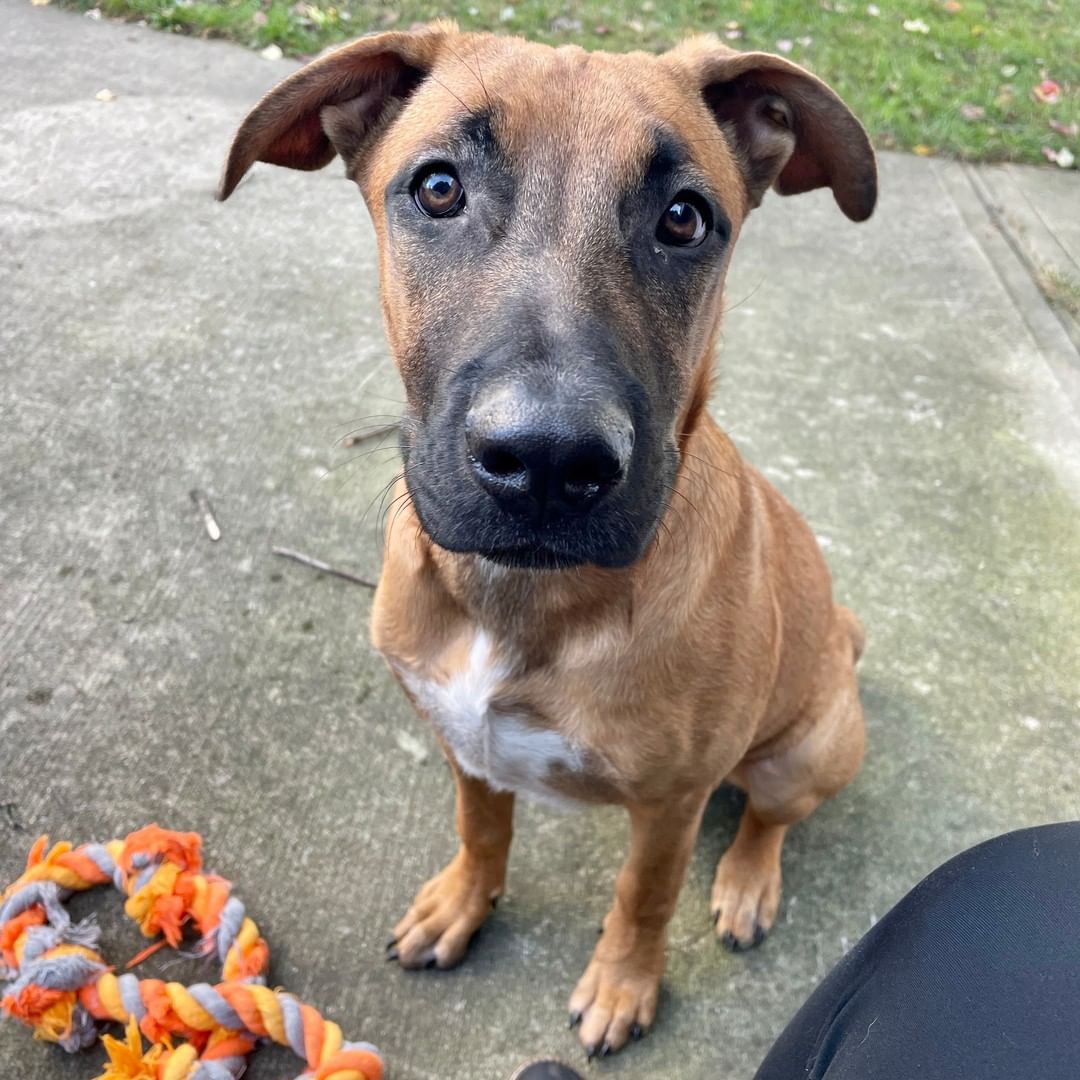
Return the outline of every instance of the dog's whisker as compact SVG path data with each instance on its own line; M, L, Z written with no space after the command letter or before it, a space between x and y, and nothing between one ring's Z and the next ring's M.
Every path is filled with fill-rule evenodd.
M376 413L356 417L334 424L332 430L336 430L345 427L362 424L368 421L373 421L380 420L387 421L391 420L396 421L407 419L403 416L396 413L386 413L380 414Z
M471 117L476 118L476 113L451 89L431 72L426 76L441 87L454 98Z
M398 472L372 497L365 510L361 515L359 520L362 524L367 517L375 503L381 499L399 480L403 478L404 473Z
M477 81L481 87L489 111L493 109L493 106L485 84L482 77L479 72L479 60L478 53L474 44L474 57L477 62L477 68L474 70L462 56L450 46L446 45L450 52Z
M762 275L756 285L743 297L732 305L722 308L722 314L725 315L741 306L753 297L762 286L766 279L766 275Z

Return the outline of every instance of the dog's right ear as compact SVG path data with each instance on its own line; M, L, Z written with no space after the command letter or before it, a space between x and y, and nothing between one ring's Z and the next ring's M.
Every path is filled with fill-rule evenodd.
M226 200L253 164L258 161L304 170L321 169L338 153L347 159L360 151L381 126L393 108L407 98L432 69L447 38L457 30L453 23L439 22L415 31L380 33L364 37L324 55L285 79L262 98L241 124L232 143L217 195L219 200Z

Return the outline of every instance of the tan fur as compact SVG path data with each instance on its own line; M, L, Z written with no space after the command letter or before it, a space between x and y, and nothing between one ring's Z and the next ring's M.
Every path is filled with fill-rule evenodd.
M401 483L402 511L391 517L371 636L416 703L416 685L444 686L468 663L469 645L482 630L505 668L490 707L560 735L581 752L582 768L552 772L546 783L562 796L588 803L619 803L630 813L633 840L599 944L570 1002L585 1047L616 1049L654 1020L665 934L707 798L725 778L745 788L749 802L737 838L719 865L713 895L717 934L734 948L755 944L776 918L783 832L851 780L863 755L863 723L853 668L863 644L856 617L833 602L828 572L808 527L782 497L742 459L705 410L721 308L722 272L685 335L675 440L681 460L675 491L651 549L629 569L546 572L507 569L438 548L421 529ZM589 54L571 46L554 50L515 39L463 34L441 23L420 35L378 35L329 54L263 101L239 132L222 187L226 196L255 159L311 167L328 153L324 129L368 200L378 238L385 326L412 406L426 363L416 332L441 311L418 308L388 238L382 194L393 176L448 121L497 100L498 138L536 183L575 183L562 220L533 219L526 199L511 227L535 233L535 256L526 264L499 257L463 269L475 322L497 314L496 297L526 276L558 314L587 288L607 290L615 316L642 334L657 333L622 296L617 271L598 263L589 232L607 197L641 170L654 123L672 127L723 195L734 242L746 215L770 183L788 193L828 184L849 217L865 218L873 206L873 157L861 127L826 86L780 57L734 53L711 38L697 38L665 56ZM394 933L403 966L454 965L503 888L514 798L462 773L449 753L456 777L461 850L447 869L424 887ZM415 66L428 74L402 108L393 91ZM719 84L715 114L702 97L709 84Z

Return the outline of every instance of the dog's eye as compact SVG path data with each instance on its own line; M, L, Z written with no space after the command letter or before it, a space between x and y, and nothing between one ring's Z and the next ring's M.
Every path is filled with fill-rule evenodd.
M451 169L443 164L428 168L419 174L414 184L413 194L417 205L426 215L433 217L447 217L455 215L463 209L465 204L465 193L460 181Z
M660 219L656 233L658 239L665 245L687 247L699 245L705 239L709 226L709 217L707 209L698 196L690 192L681 192L669 205Z

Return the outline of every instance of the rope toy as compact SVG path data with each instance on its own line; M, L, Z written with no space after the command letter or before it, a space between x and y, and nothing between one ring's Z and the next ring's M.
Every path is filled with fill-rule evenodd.
M110 1060L98 1080L238 1080L259 1040L267 1039L292 1049L308 1066L297 1080L382 1080L382 1059L369 1043L344 1043L340 1028L289 993L265 986L270 950L226 879L202 871L201 839L197 834L170 832L151 824L120 841L75 847L64 841L49 849L46 836L34 843L23 875L0 895L0 984L0 1011L32 1027L35 1037L75 1052L94 1044L104 1023L117 1022L126 1025L125 1040L99 1035ZM166 944L177 949L188 925L198 934L195 955L216 955L222 965L222 982L190 986L113 972L96 950L99 932L93 917L74 924L63 905L72 893L111 883L126 897L125 910L146 937L162 939L134 958L128 968ZM152 1044L144 1053L142 1036Z

